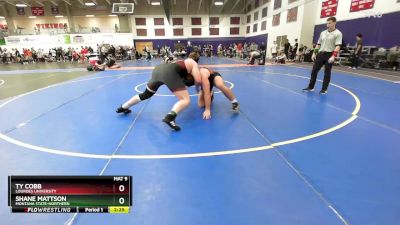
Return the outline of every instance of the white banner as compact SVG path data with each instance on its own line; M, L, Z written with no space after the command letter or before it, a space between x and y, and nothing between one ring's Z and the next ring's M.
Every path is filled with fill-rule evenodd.
M117 46L119 45L126 46L133 46L133 34L109 33L105 33L101 34L70 34L70 40L70 44L77 46L95 46L98 44L109 44ZM28 35L24 36L15 36L5 37L6 45L19 45L31 48L31 47L40 48L46 46L46 47L50 46L57 47L68 45L69 43L65 38L64 35Z
M20 44L20 42L21 42L19 37L5 37L6 43L6 45L9 45Z

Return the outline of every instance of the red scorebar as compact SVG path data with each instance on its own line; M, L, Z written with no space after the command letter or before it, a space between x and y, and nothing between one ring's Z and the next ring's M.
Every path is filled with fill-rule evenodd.
M25 185L30 185L30 183L18 182L18 187L14 186L13 190L16 190L12 193L19 194L39 194L48 195L52 194L61 195L69 195L76 194L80 195L89 194L87 195L94 194L129 194L129 185L121 183L122 184L98 184L100 185L92 184L81 184L59 183L42 183L42 186L39 188L32 188Z

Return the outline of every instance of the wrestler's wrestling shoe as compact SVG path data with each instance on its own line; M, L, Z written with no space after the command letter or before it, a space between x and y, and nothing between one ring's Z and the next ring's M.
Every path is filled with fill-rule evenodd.
M126 109L121 106L118 108L117 107L116 113L122 113L127 114L131 113L131 110L130 109Z
M182 129L176 124L175 120L176 116L176 113L168 113L164 118L162 121L165 123L171 128L176 131L180 131Z
M238 102L234 102L233 104L232 102L232 110L236 112L238 112L240 107Z

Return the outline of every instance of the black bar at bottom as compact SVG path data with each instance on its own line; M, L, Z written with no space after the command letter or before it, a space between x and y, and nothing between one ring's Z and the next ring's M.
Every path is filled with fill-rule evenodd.
M78 211L77 207L12 207L11 210L12 213L75 213Z
M79 207L79 213L107 213L109 212L109 208L107 207Z
M110 208L106 207L11 207L11 212L14 213L78 213L76 212L83 213L108 213Z

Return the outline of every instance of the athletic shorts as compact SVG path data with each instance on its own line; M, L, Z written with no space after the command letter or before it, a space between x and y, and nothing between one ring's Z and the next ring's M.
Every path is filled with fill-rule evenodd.
M222 77L220 73L214 71L214 73L212 74L210 74L209 78L210 86L210 90L212 90L212 89L215 85L214 81L215 77L220 76L218 77Z
M180 66L174 63L170 64L166 63L168 64L162 64L160 65L155 67L152 73L152 77L148 83L148 87L153 91L157 91L157 90L161 85L165 84L172 92L178 90L187 88L182 78L179 73L182 70Z

